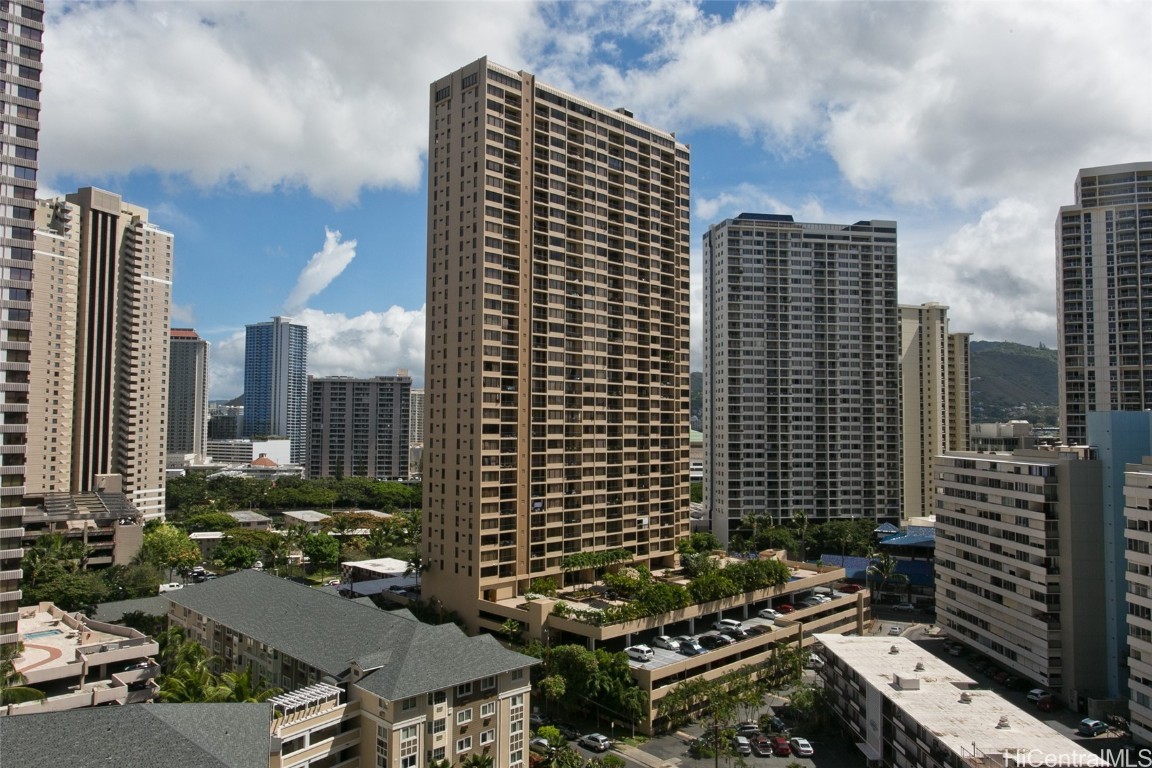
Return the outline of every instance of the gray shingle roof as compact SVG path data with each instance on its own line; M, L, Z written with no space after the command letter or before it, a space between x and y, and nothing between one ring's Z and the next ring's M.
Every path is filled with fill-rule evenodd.
M165 594L173 604L187 607L341 680L355 660L363 669L377 669L356 684L391 700L430 691L536 664L536 659L505 649L491 636L469 637L453 624L435 626L418 622L409 612L390 612L248 569L198 586Z
M189 704L181 703L88 708L52 713L20 715L0 718L0 739L2 764L30 768L106 768L112 764L139 768L267 768L269 757L269 729L271 709L269 704Z
M167 615L170 603L165 594L156 596L103 603L99 604L93 618L99 621L110 623L119 623L125 614L138 611L151 616L163 616Z

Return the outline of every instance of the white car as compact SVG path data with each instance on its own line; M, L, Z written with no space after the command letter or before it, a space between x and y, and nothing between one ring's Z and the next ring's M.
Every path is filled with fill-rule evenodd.
M742 622L734 619L720 619L713 624L713 629L720 631L731 630L742 630L743 628Z
M642 662L646 662L651 661L654 657L654 650L646 645L641 644L629 647L625 649L625 653L632 659Z
M789 744L793 755L803 757L809 757L814 754L814 750L810 742L806 739L798 737L794 737L789 740Z
M652 646L666 650L679 651L679 641L668 636L661 635L653 638L651 642Z
M887 633L891 636L899 636L903 633L900 627L896 625L892 625Z
M174 582L163 584L159 585L159 593L161 594L172 591L183 589L184 585L182 583Z
M579 745L587 749L598 752L607 752L611 747L611 741L605 736L598 733L583 735L578 741Z
M1042 698L1051 695L1046 689L1038 688L1034 688L1029 691L1027 695L1027 700L1031 702L1037 702Z
M826 662L818 655L812 652L808 658L805 665L808 669L819 670L823 668Z
M771 608L760 609L757 615L761 618L770 620L774 620L780 617L781 614L777 611Z

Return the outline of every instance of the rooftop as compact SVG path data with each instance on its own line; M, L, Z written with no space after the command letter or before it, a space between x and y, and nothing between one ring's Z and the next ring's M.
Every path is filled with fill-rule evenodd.
M77 662L80 653L91 647L116 644L129 639L125 636L98 630L74 614L68 614L48 603L21 608L18 623L18 630L24 649L14 662L15 670L25 676L34 670L41 673L58 667L62 668Z
M226 513L239 522L244 523L270 523L271 519L252 510L239 510Z
M295 511L286 511L281 514L287 519L307 523L318 523L331 518L327 514L311 510L299 510Z
M990 690L978 688L975 681L908 639L897 637L850 637L821 633L815 639L824 644L827 655L841 660L857 672L861 679L936 737L942 745L961 758L971 758L973 743L982 755L1005 755L1008 765L1104 766L1104 760ZM897 677L910 681L907 686L898 686Z
M506 649L489 636L467 637L455 624L425 625L406 612L385 611L256 571L247 570L167 594L173 605L183 606L339 679L347 678L354 665L365 671L374 670L356 684L391 701L536 664L538 660Z
M4 746L4 764L24 766L66 766L70 768L105 768L111 764L139 768L267 768L269 761L270 704L182 703L87 708L53 713L40 713L0 718L0 741Z

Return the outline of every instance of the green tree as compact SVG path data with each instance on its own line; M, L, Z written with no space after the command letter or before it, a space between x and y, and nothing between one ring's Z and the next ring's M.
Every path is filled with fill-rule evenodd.
M201 554L199 548L189 539L187 535L174 526L165 523L146 527L141 548L136 557L137 563L148 563L166 571L170 580L175 569L188 569L200 562Z
M225 547L222 543L215 555L215 560L225 568L233 570L250 569L260 558L260 553L256 550L243 544Z
M15 659L23 653L23 644L12 644L0 645L0 705L15 704L46 699L46 695L35 688L26 686L24 677L15 667Z
M460 768L491 768L494 764L492 756L487 754L473 752L460 761Z
M185 517L180 525L186 532L225 531L236 527L240 524L236 519L226 513L214 511L205 511Z
M311 534L301 543L301 551L310 561L312 568L323 574L328 567L337 563L339 559L339 545L334 538L325 534Z
M553 768L584 768L585 764L585 760L581 754L565 743L552 754L550 763Z
M558 728L550 725L542 725L535 730L536 736L546 739L550 746L556 747L565 743L566 740L561 733Z
M106 600L109 594L109 587L98 574L90 572L69 573L65 572L58 575L48 582L42 582L24 591L23 601L27 604L34 604L40 602L51 602L64 611L81 611L90 612L95 605Z
M113 565L98 572L108 588L108 598L114 600L135 599L157 595L159 585L164 575L153 565L145 563L127 565Z
M226 687L229 691L227 701L242 703L258 703L263 702L281 693L281 689L267 686L263 679L254 682L252 678L252 666L246 666L242 671L224 672L219 679L220 684Z
M703 482L694 482L690 484L690 502L695 503L701 503L703 500Z
M867 571L873 586L873 600L876 600L882 595L887 584L891 583L904 584L907 580L907 576L896 572L898 565L896 559L889 553L884 552L880 553L873 553ZM878 580L879 588L874 586Z
M510 645L515 645L520 641L523 630L523 625L518 621L514 619L507 619L501 626L501 630L507 638Z

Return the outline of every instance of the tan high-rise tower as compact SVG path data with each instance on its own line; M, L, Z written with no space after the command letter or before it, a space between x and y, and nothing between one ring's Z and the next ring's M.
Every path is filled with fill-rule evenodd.
M935 501L934 458L946 451L967 451L971 417L970 396L969 333L950 333L946 306L932 302L922 305L900 305L901 347L900 364L902 380L903 518L933 515Z
M117 474L123 476L123 491L147 518L163 515L167 420L169 329L173 236L149 223L146 209L123 202L117 194L87 187L65 197L40 202L37 214L37 268L48 271L38 276L39 291L34 302L32 358L45 366L34 374L43 379L30 409L29 443L44 447L30 476L40 487L28 487L29 496L50 491L86 492L102 487L101 475Z
M569 555L622 550L654 568L674 565L676 540L687 533L689 354L689 150L670 133L641 123L626 111L603 108L481 58L431 86L425 457L425 594L461 613L471 626L498 629L502 620L485 613L485 602L515 598L538 578L575 579Z

